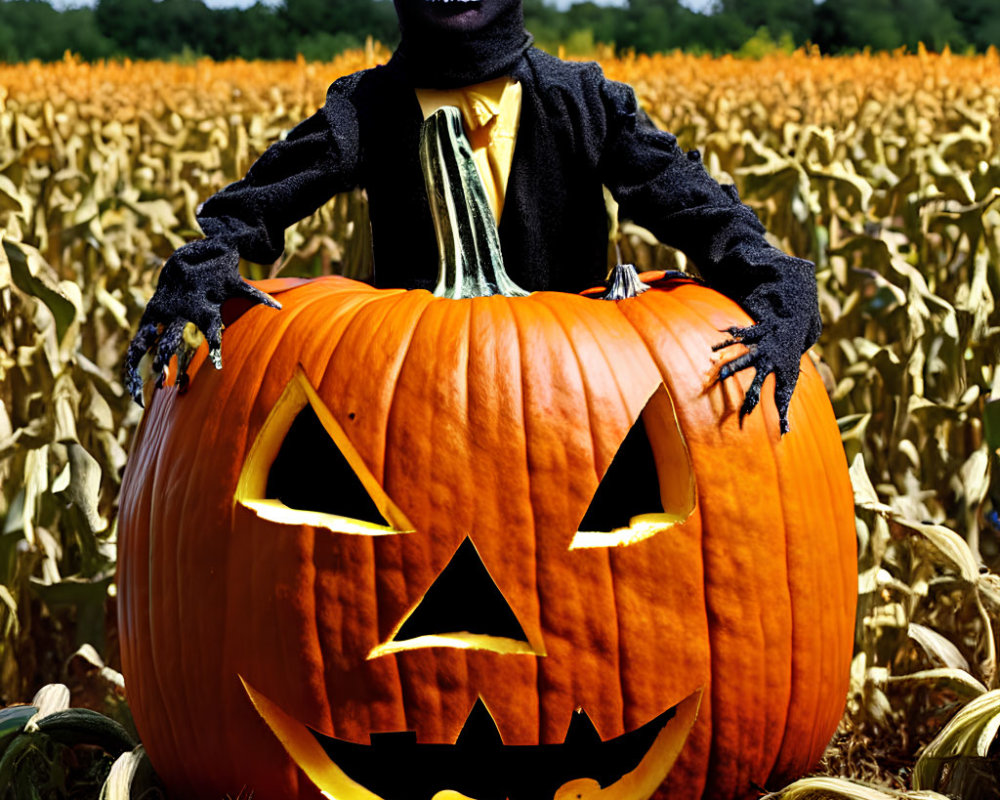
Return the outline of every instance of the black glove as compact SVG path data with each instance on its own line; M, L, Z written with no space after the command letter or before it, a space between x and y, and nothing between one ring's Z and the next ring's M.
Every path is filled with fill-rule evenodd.
M164 371L172 355L178 355L178 386L183 388L187 381L186 369L195 350L183 337L185 325L190 321L205 335L213 365L221 369L222 304L229 299L238 298L280 309L280 304L264 293L246 283L238 271L239 255L237 251L215 240L206 239L193 242L177 250L164 265L160 274L156 291L145 309L135 336L130 343L125 359L124 378L126 388L136 402L142 405L142 380L136 369L146 352L154 353L153 372L159 375L157 386L161 385Z
M718 380L724 380L738 372L751 367L756 371L740 411L740 421L758 405L764 379L773 372L775 376L775 402L779 414L781 434L789 430L787 416L789 404L799 375L801 357L817 340L822 328L818 308L816 284L811 262L783 255L779 260L787 267L780 272L781 280L761 285L740 302L756 323L745 327L730 327L724 331L730 338L714 346L715 352L736 344L743 344L748 348L746 353L724 364L718 374Z

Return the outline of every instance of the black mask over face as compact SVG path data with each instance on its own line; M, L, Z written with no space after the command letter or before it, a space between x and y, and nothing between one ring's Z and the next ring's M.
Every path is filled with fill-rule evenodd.
M394 0L401 33L401 42L394 55L392 61L414 86L428 88L455 88L488 80L508 73L532 42L531 36L524 30L521 0Z

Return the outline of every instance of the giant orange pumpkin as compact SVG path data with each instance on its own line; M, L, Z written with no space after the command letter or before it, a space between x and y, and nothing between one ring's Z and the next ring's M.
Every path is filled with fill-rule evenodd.
M129 699L143 743L174 797L213 800L251 788L257 800L319 797L254 709L240 678L291 717L346 742L367 744L371 734L409 730L420 743L454 744L473 710L485 706L507 746L562 743L579 708L605 741L639 729L700 687L706 689L698 721L663 790L673 798L744 798L805 771L818 759L838 721L846 692L854 620L855 550L851 492L838 432L821 380L807 358L790 410L791 433L780 437L773 402L739 422L743 378L714 383L719 331L748 321L735 304L691 281L664 281L637 297L615 302L544 292L524 297L437 298L425 291L382 290L336 277L262 284L284 304L282 312L253 308L226 329L224 370L215 372L196 356L190 389L157 391L139 431L123 487L120 523L120 626ZM398 770L389 747L379 769Z

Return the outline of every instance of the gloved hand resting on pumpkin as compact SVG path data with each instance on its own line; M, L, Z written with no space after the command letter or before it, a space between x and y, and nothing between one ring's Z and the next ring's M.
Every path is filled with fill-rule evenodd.
M422 120L443 104L459 106L496 219L507 272L524 289L578 292L603 281L606 274L607 221L602 185L618 200L622 215L651 230L663 242L684 251L710 286L740 303L757 325L720 334L720 347L741 341L750 350L722 367L720 379L752 366L757 372L741 412L748 413L757 405L764 377L774 372L783 430L801 355L817 338L820 326L813 265L782 253L766 243L763 227L732 186L720 186L706 171L697 152L683 152L672 135L657 129L638 106L632 88L606 79L597 64L564 62L532 47L519 0L395 0L402 41L388 64L346 76L330 86L325 105L262 155L245 177L205 201L197 217L207 239L180 249L168 262L126 360L126 383L135 398L141 397L137 366L145 352L152 351L158 371L176 349L184 355L183 324L189 320L203 330L216 356L220 345L220 303L234 295L270 305L274 302L246 286L235 272L238 258L270 264L282 255L284 228L318 208L337 192L364 186L370 202L376 286L434 289L437 277L437 248L419 161L418 144Z
M178 378L182 386L186 378L186 368L195 347L185 339L185 328L188 322L194 323L207 339L210 357L217 369L221 367L222 303L229 299L243 298L254 304L263 304L280 309L280 304L245 281L238 271L239 255L236 250L219 246L211 238L190 243L176 252L165 264L160 274L156 292L147 305L126 355L125 387L138 403L142 397L142 381L138 372L138 364L147 351L153 355L153 372L161 377L171 357L177 354L180 366Z

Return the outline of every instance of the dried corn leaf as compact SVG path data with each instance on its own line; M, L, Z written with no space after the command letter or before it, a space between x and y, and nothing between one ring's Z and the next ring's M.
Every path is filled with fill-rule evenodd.
M1000 789L997 756L990 756L991 748L1000 730L1000 690L993 690L973 700L959 710L922 754L915 767L913 777L914 787L936 789L964 798L996 796Z
M799 780L779 792L766 795L761 800L951 800L951 798L933 791L898 792L849 780L834 778L817 777Z
M954 668L938 668L919 671L903 675L896 675L888 677L886 681L889 686L911 688L919 686L938 690L943 689L948 690L964 700L970 700L987 692L987 688L966 670Z
M929 627L916 623L911 622L908 627L908 635L913 640L923 649L933 663L939 666L969 672L970 668L967 660L956 646L944 636Z

